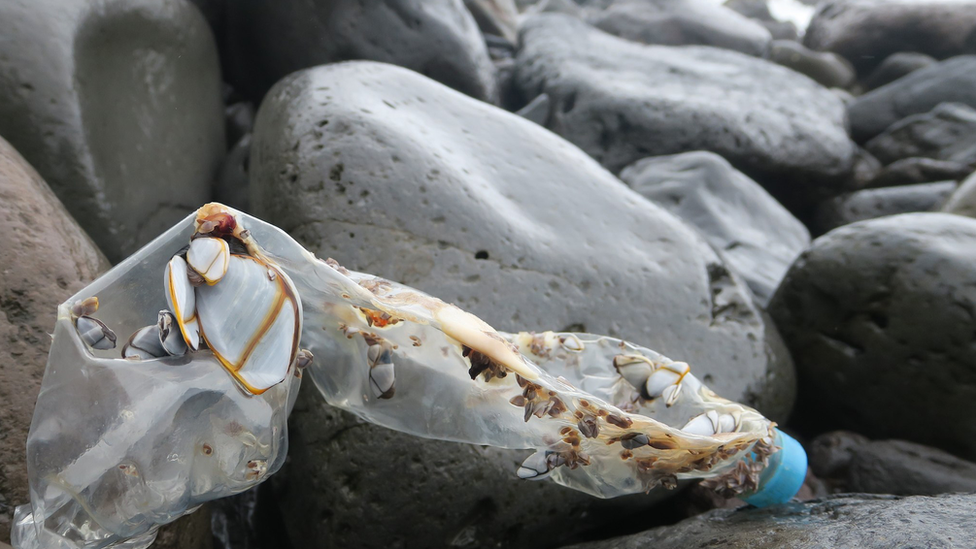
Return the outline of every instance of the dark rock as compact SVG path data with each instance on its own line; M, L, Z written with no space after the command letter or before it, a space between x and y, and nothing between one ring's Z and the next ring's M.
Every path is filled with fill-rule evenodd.
M228 143L232 145L237 143L245 134L251 133L253 126L255 111L253 104L245 101L241 101L228 105L225 109L225 132L227 137Z
M890 215L905 213L934 211L940 209L957 187L954 181L938 182L882 188L865 189L836 197L819 206L816 218L816 230L821 234L838 227L859 221Z
M976 4L968 2L929 0L922 2L913 0L831 0L819 3L804 37L804 45L815 50L833 51L845 57L854 64L859 74L866 75L892 54L900 52L918 52L942 59L974 51L973 37L976 30Z
M976 217L976 172L965 179L960 186L947 201L941 211L971 217Z
M871 91L901 78L915 71L937 63L936 59L928 55L912 52L899 52L889 56L863 80L864 91Z
M241 138L228 153L214 186L213 193L214 200L243 211L251 211L249 196L248 169L252 135L248 133Z
M179 0L108 0L96 3L61 0L10 0L0 4L0 133L37 169L73 215L112 260L118 261L208 200L209 188L225 151L220 76L216 48L207 23L193 5Z
M675 525L657 528L635 535L572 546L577 549L685 549L691 547L721 547L725 549L779 549L783 548L828 549L855 547L862 549L888 549L893 547L970 548L976 544L976 495L964 494L929 497L920 496L908 497L851 494L827 497L823 500L774 506L763 509L747 508L716 510L681 522Z
M518 10L513 0L464 0L464 4L471 13L482 32L502 37L511 44L515 44L517 40Z
M875 188L908 185L933 181L940 181L951 180L958 181L966 177L973 170L969 166L957 162L937 160L928 158L908 158L896 161L880 169L866 186Z
M842 431L820 435L811 444L809 455L811 466L819 475L829 480L834 491L874 493L887 493L899 495L931 495L956 492L976 492L976 463L964 460L938 449L901 440L871 441L865 437Z
M361 62L326 66L296 73L278 84L258 113L250 160L251 202L256 214L282 227L322 257L334 257L344 265L400 281L456 303L503 330L562 328L618 334L686 360L723 396L755 403L765 414L779 418L789 407L792 380L788 359L743 284L694 230L626 187L578 149L532 122L452 91L413 72L388 65ZM514 478L514 454L420 439L366 426L347 428L352 420L315 400L315 408L296 412L290 456L294 468L282 504L294 538L310 543L363 546L366 537L395 546L401 539L417 546L437 546L473 539L473 546L547 544L598 524L599 501L546 483L527 486ZM651 501L637 498L620 503L637 513ZM416 501L438 501L434 513Z
M871 182L875 180L882 169L881 163L872 155L863 149L858 147L855 154L854 164L848 187L852 190L857 190L869 187ZM927 179L923 181L931 181L934 179ZM835 88L834 91L841 91Z
M734 168L720 156L707 152L690 152L677 155L645 158L627 167L621 173L620 178L637 192L696 227L716 249L721 250L731 268L745 279L760 305L765 306L791 263L810 244L810 236L806 228L758 184Z
M924 157L953 162L976 167L976 110L966 105L955 103L941 103L930 112L909 116L897 122L865 144L865 148L885 164L912 157Z
M208 504L194 512L160 528L156 540L152 545L152 549L213 549L213 536L211 528L211 512Z
M846 428L874 438L898 438L935 446L965 458L976 458L976 423L968 420L976 411L976 358L970 345L976 325L976 269L971 258L976 251L976 220L944 213L916 213L884 217L844 226L821 237L794 263L771 301L769 309L797 362L800 393L794 424L808 431Z
M910 115L927 113L943 102L957 102L976 109L976 56L969 55L956 57L916 71L902 78L859 97L848 108L852 136L859 142L863 142L877 135L896 122Z
M773 40L787 40L796 41L799 37L799 33L795 24L790 21L760 21L760 24L764 26L770 33Z
M640 158L697 150L713 151L759 182L798 195L843 181L851 171L855 147L845 132L843 103L826 89L789 69L735 52L699 46L676 47L639 45L610 36L570 17L544 13L523 23L516 83L528 98L546 92L555 105L547 127L581 147L614 173ZM821 185L802 185L806 180L817 180Z
M516 114L536 123L541 126L545 126L550 116L551 102L546 94L540 94L523 108L516 112Z
M461 0L451 0L362 2L354 0L329 0L314 2L303 0L235 0L227 4L227 69L230 81L249 98L257 102L274 83L287 74L305 68L338 61L360 59L388 62L414 70L471 96L493 102L497 96L494 73L485 43L474 19Z
M791 40L777 40L772 42L768 58L776 63L794 70L809 77L824 86L829 87L846 88L854 82L855 74L852 66L843 58L835 54L827 52L814 52Z
M771 34L761 25L729 9L705 0L591 0L585 4L587 21L607 33L640 43L678 46L685 45L705 45L734 50L753 56L764 56L771 40Z

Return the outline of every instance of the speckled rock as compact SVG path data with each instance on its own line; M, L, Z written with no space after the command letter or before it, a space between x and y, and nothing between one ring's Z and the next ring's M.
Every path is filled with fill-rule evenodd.
M577 145L613 172L641 158L702 149L720 154L739 169L764 184L777 185L795 194L803 194L803 181L814 178L824 185L835 185L851 171L855 149L844 128L844 108L840 99L809 79L781 66L736 52L700 46L646 46L619 39L566 16L544 13L523 23L516 81L526 98L546 92L555 105L547 127Z
M501 37L513 44L517 42L518 10L513 0L464 0L464 4L472 14L482 32Z
M898 121L883 132L866 143L864 147L884 164L911 157L925 157L939 160L956 162L976 168L976 109L960 103L941 103L929 112L910 116Z
M9 0L0 5L0 132L39 172L76 219L112 261L118 261L192 211L209 198L209 188L225 150L219 69L214 41L206 21L194 6L182 0L106 0L98 3L63 0Z
M36 172L7 142L0 138L0 232L5 236L0 242L0 338L0 424L0 456L4 465L0 479L0 539L9 540L14 506L29 502L25 451L27 435L46 362L58 305L108 268L108 262L69 214Z
M941 103L956 102L976 108L976 55L966 55L950 59L913 72L907 76L858 97L848 108L852 136L859 142L863 142L877 135L896 122L910 115L927 113Z
M275 86L258 113L250 161L251 202L256 214L276 224L323 257L420 288L471 311L501 330L573 329L620 335L689 361L708 383L730 398L753 402L768 415L782 418L793 393L789 360L743 284L692 228L623 185L580 150L530 121L462 95L413 72L388 65L361 62L325 66L296 73ZM295 470L316 469L322 480L337 474L331 468L343 463L364 464L350 480L327 480L358 487L335 491L312 490L303 480L288 484L285 515L299 539L331 544L384 530L419 546L444 546L473 524L477 546L526 544L551 531L574 532L593 524L595 500L555 487L526 487L514 480L514 459L503 462L477 448L431 442L359 426L334 444L328 435L310 435L296 419L291 457ZM309 416L308 425L348 425L348 418L314 420L330 409L324 407ZM553 510L514 518L507 510L515 505ZM411 503L417 501L448 501L436 506L436 518ZM362 455L360 444L369 444L377 458ZM332 466L321 465L326 454Z
M841 431L824 434L812 441L811 446L816 449L809 452L811 466L818 476L828 480L833 490L847 492L878 493L901 495L930 495L958 492L976 492L976 463L961 459L941 450L902 440L873 441Z
M590 0L584 4L587 21L601 30L625 39L646 44L676 45L705 45L735 50L752 56L762 56L767 52L771 37L770 33L760 24L730 9L706 0Z
M796 71L807 76L824 86L829 87L846 88L854 83L855 75L853 67L844 58L829 52L819 52L813 51L792 40L776 40L771 43L768 57L771 61Z
M976 217L976 171L967 178L949 198L943 206L942 211L959 215L964 215L970 217Z
M734 168L720 156L706 152L691 152L680 154L642 159L621 171L621 179L637 192L673 213L698 229L715 248L721 250L731 268L745 279L760 305L765 306L791 263L810 244L810 236L806 228L758 184Z
M819 3L804 37L804 44L811 49L833 51L850 60L861 74L866 74L894 52L918 52L942 59L974 51L976 32L976 4L969 2L929 0L831 0Z
M745 508L712 511L670 526L656 528L636 535L576 545L574 549L679 549L713 547L728 549L834 549L842 547L856 547L860 549L920 548L967 549L976 545L976 495L965 494L930 497L919 496L909 497L851 494L827 497L823 500L774 506L765 509Z
M976 414L976 358L970 346L976 325L976 267L972 261L976 248L976 219L942 213L915 213L885 217L847 225L820 237L793 265L771 301L769 308L797 363L800 390L795 419L808 430L849 429L874 438L898 438L935 446L969 459L976 457L976 422L967 420Z
M915 71L937 63L936 59L928 55L912 52L899 52L889 56L863 80L864 91L870 91L899 79Z
M870 188L838 196L824 203L818 208L815 225L818 235L838 227L859 221L897 214L913 212L923 212L939 210L957 188L957 183L953 181L939 182L881 188Z
M275 82L293 71L331 62L360 59L386 62L406 67L479 99L495 101L497 93L494 71L484 40L473 17L461 0L391 0L380 2L364 2L356 0L327 0L316 2L301 0L235 0L227 3L227 62L228 80L246 96L257 102Z
M973 171L969 166L957 162L937 160L929 158L909 158L896 161L878 170L867 186L877 188L922 183L932 181L961 180Z

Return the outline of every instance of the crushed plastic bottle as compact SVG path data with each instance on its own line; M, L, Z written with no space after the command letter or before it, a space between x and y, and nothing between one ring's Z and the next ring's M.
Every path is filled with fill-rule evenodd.
M31 505L17 507L13 536L17 549L146 548L154 540L156 529L210 500L241 492L267 478L281 466L287 449L287 417L305 372L328 402L374 423L422 437L535 451L516 472L521 478L551 480L601 498L673 487L679 479L698 478L725 495L740 495L760 506L788 500L799 488L806 470L804 450L755 410L717 396L691 374L689 365L615 338L575 333L499 333L473 315L414 289L316 258L277 227L218 204L210 204L181 222L63 304L28 441ZM289 362L274 368L230 360L213 334L226 332L240 316L232 300L213 292L223 284L228 288L278 287L273 318L287 318L287 297L292 288L301 299L294 342L286 331L247 328L252 347L290 350ZM213 251L200 273L215 279L195 280L196 304L172 282L185 256L192 271L201 259L186 254L190 240L223 238L232 254L228 261L219 243L205 242L193 248ZM189 348L182 356L159 356L166 344L175 333L183 333ZM254 386L248 368L265 376L287 367L283 382ZM123 359L114 342L131 333L129 359ZM193 350L195 322L202 342ZM268 268L246 270L251 267L254 260ZM222 260L233 266L219 272Z

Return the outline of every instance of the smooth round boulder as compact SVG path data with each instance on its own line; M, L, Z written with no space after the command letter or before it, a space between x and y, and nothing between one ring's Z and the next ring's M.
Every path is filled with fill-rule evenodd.
M915 184L933 181L943 181L950 180L959 181L963 179L973 171L969 166L957 162L938 160L927 158L907 158L902 160L898 160L877 170L873 177L866 183L866 187L876 188Z
M866 143L864 148L884 164L889 164L899 160L916 157L922 157L958 163L976 168L976 109L961 103L941 103L929 112L909 116L893 124L883 132Z
M928 55L912 52L899 52L889 56L863 80L864 91L869 91L885 85L905 76L915 71L929 66L939 62L934 58Z
M818 238L793 264L770 303L769 308L797 363L799 394L794 422L808 431L848 429L873 438L898 438L938 447L968 459L976 458L976 422L970 421L976 412L976 359L971 346L976 320L976 219L942 213L913 213L884 217L847 225Z
M852 169L855 149L845 130L844 105L839 98L810 79L778 65L733 51L701 46L645 46L611 36L570 17L544 13L527 20L521 28L522 47L518 53L516 83L526 98L546 93L554 105L546 127L583 149L614 173L640 158L698 150L713 151L771 190L774 196L786 194L804 195L825 186L842 185Z
M855 77L854 69L844 58L829 52L819 52L813 51L792 40L776 40L771 43L768 57L771 61L796 71L809 77L823 86L830 88L846 88L853 84Z
M250 155L251 204L256 214L281 227L324 259L331 256L345 266L408 284L475 313L498 329L510 331L560 329L615 334L687 361L720 395L750 403L771 417L782 419L789 407L793 388L788 355L782 354L781 342L751 300L747 287L693 229L625 186L576 147L530 121L454 91L414 72L386 64L355 62L318 67L293 74L276 85L258 112ZM295 426L290 460L295 471L319 470L317 478L328 479L333 464L362 462L373 470L327 481L338 490L314 491L300 474L282 496L289 528L301 540L352 540L384 530L419 546L439 546L471 539L472 546L523 545L557 530L568 536L597 523L594 499L547 483L526 485L515 478L515 459L461 445L429 441L357 424L349 415L326 420L329 407L319 406ZM450 502L433 514L411 504L417 500ZM316 426L348 432L348 441L310 430ZM637 498L628 504L632 510L646 509L652 500ZM510 514L509 508L553 510ZM367 446L383 459L361 456Z
M226 4L226 62L227 78L238 90L257 104L272 85L290 72L322 64L357 59L379 61L406 67L479 99L493 102L497 97L494 71L484 40L476 22L462 0L389 0L381 2L364 2L356 0L328 0L313 2L302 0L234 0Z
M970 176L966 178L945 203L942 208L944 212L976 218L976 172L973 172Z
M183 0L106 0L98 3L67 0L10 0L0 4L0 133L38 170L74 217L113 262L121 260L208 200L210 185L225 152L220 76L216 47L208 25L195 6Z
M817 234L822 234L838 227L859 221L897 214L915 212L938 211L958 187L955 181L938 182L880 188L869 188L837 196L823 203L817 208L814 225Z

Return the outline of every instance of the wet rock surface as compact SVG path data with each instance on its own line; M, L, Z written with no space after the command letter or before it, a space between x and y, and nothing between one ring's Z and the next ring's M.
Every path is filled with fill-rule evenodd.
M621 179L637 192L696 227L716 249L721 250L733 270L745 279L760 305L765 306L790 264L810 243L809 233L805 227L759 185L713 152L689 152L684 154L645 158L621 171Z
M855 76L854 69L844 58L829 52L819 52L813 51L792 40L774 40L771 45L768 58L772 61L796 71L807 76L824 86L830 88L846 88L854 82Z
M876 0L833 0L819 3L804 37L804 44L812 49L832 51L843 56L852 62L861 74L866 74L891 54L902 52L918 52L942 59L974 51L973 33L976 29L976 5L969 2L943 1L936 0L921 2L909 0L882 1Z
M869 74L865 77L863 83L866 92L888 84L917 70L925 68L938 62L935 58L927 55L913 52L899 52L889 56Z
M792 389L788 359L780 356L780 341L751 302L748 290L693 229L630 190L575 147L533 123L457 93L403 69L374 63L350 63L304 71L279 84L259 112L250 155L251 199L257 214L279 225L323 257L334 257L346 266L389 277L432 292L475 313L499 329L562 329L616 333L688 360L705 379L722 386L726 396L754 402L773 417L787 410ZM360 475L381 475L385 482L353 491L314 491L301 481L291 483L282 498L299 539L351 539L381 529L443 545L469 524L460 511L483 517L476 543L531 539L556 527L576 532L577 495L519 484L507 463L496 473L497 464L477 448L413 439L375 429L355 427L365 442L408 461L375 460L356 468ZM326 453L333 464L365 460L355 445L328 444L327 439L294 446L290 454L295 470L314 469L324 479L333 473L321 461ZM389 507L377 501L386 494L432 501L465 497L444 493L446 487L459 485L490 500L497 511L478 512L470 498L440 512L435 528L426 510L409 506ZM538 502L532 494L557 502L537 503L554 512L534 515L532 528L518 529L506 510L512 499ZM333 520L310 509L374 509L371 522ZM346 424L348 420L309 419L309 424ZM293 441L312 435L298 424ZM422 456L408 468L412 455Z
M909 116L892 125L882 133L866 143L865 148L885 165L899 160L916 157L926 157L976 167L976 109L960 103L942 103L927 113Z
M760 24L740 15L735 11L705 0L590 0L584 4L587 22L608 33L629 40L646 44L679 45L704 45L735 50L752 56L762 56L767 52L771 38L770 33Z
M942 211L970 217L976 217L976 173L966 178L958 188L949 198L943 206Z
M673 526L658 528L637 535L572 546L576 549L635 549L647 547L662 549L717 546L726 548L775 549L783 548L830 549L841 547L858 547L868 549L886 549L892 547L915 547L966 548L976 543L976 495L945 495L934 497L906 497L851 494L834 496L817 501L789 504L762 509L715 510L684 521Z
M938 160L927 158L906 158L892 163L879 169L866 185L868 187L887 187L936 181L953 180L957 181L966 177L973 170L969 166L957 162Z
M516 83L527 98L547 92L554 105L547 128L571 141L614 172L643 157L703 149L719 154L754 179L803 195L803 179L827 180L836 185L852 168L854 148L844 129L844 109L841 100L822 87L788 69L732 51L696 46L679 48L641 45L615 38L570 17L548 14L534 17L523 24Z
M957 188L956 181L943 181L939 182L866 189L838 196L821 205L818 209L816 217L816 230L821 234L838 227L859 221L902 213L935 211L939 210Z
M0 133L37 169L72 214L113 261L120 260L209 199L208 187L222 159L225 146L216 48L206 21L191 4L177 0L108 1L98 4L57 0L17 0L0 5L0 129Z
M860 143L879 134L896 122L911 115L927 113L942 103L957 102L976 109L976 55L964 55L947 60L913 72L907 76L858 97L848 108L852 136Z
M327 63L357 59L381 61L406 67L477 98L492 101L497 95L494 72L484 40L474 19L461 0L434 0L421 3L407 0L393 0L385 2L361 2L354 0L333 0L312 3L301 0L280 0L273 2L258 0L242 0L227 3L228 38L227 71L232 84L248 97L257 100L278 80L293 71Z
M770 310L796 361L800 388L795 416L809 430L845 428L876 438L898 438L935 446L969 459L976 457L976 424L958 419L971 416L976 398L976 377L971 348L976 274L971 259L976 243L976 220L943 213L916 213L879 218L841 227L817 239L790 269L770 304Z

